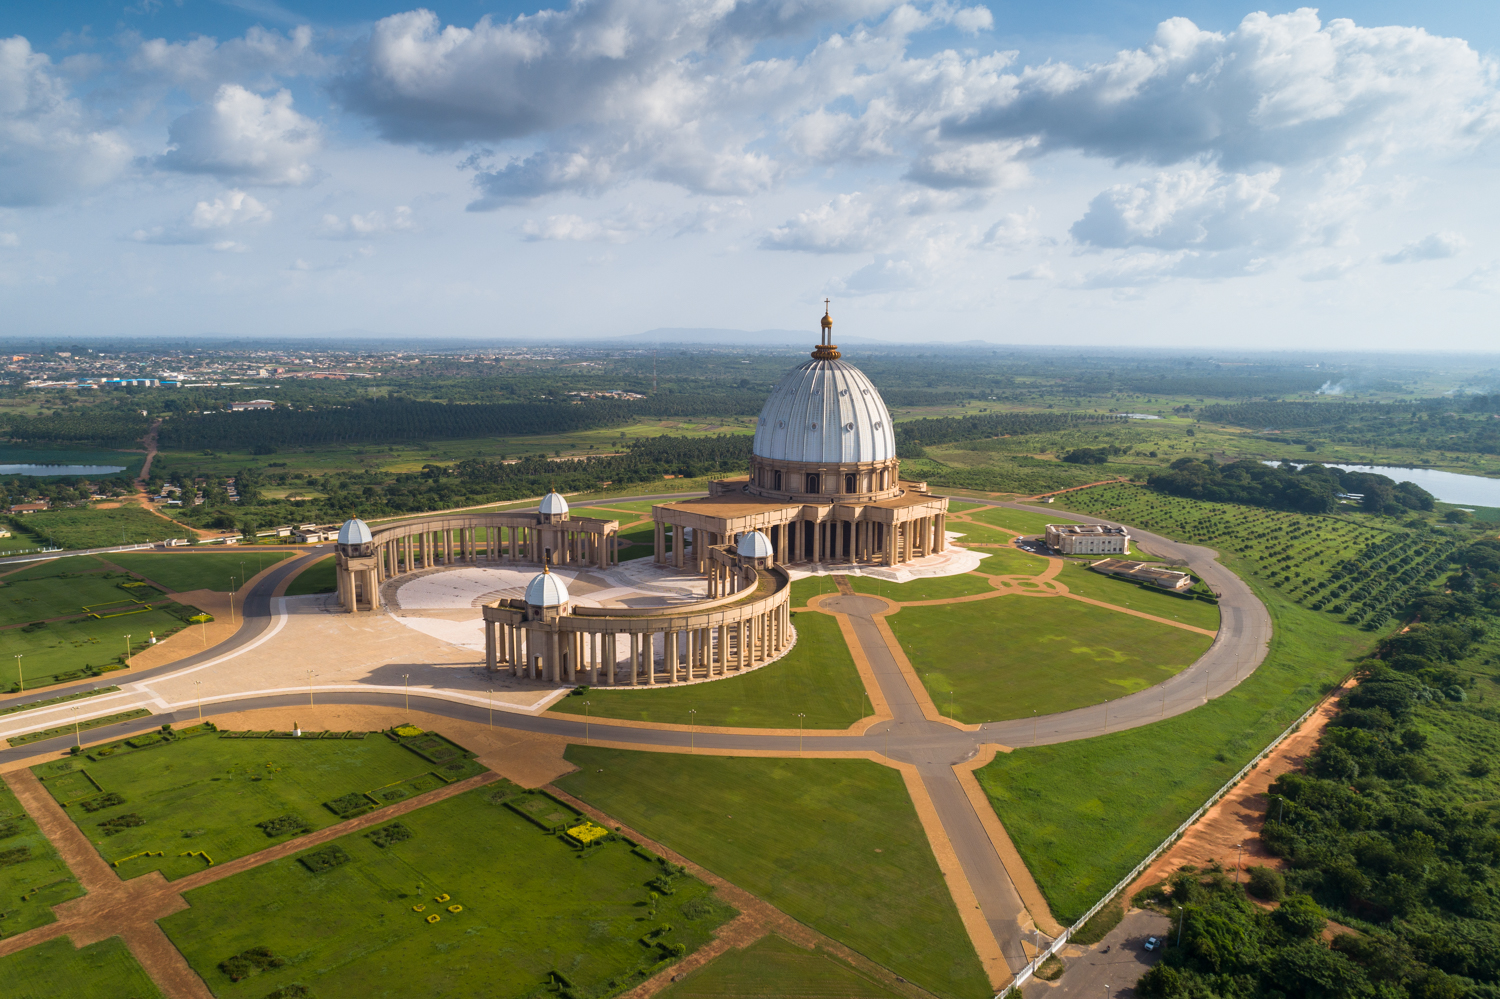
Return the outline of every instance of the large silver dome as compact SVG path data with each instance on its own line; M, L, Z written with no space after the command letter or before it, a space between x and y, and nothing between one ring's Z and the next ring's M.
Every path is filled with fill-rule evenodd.
M844 361L814 359L789 372L775 388L762 409L752 448L756 456L772 461L824 463L881 462L897 457L890 416L878 391L859 369Z

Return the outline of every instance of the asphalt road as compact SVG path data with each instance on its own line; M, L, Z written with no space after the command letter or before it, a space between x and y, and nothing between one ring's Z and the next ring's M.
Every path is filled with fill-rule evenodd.
M1212 646L1195 664L1160 685L1110 702L1038 718L988 723L975 733L927 720L873 621L883 602L852 594L824 601L826 608L848 615L894 718L864 735L791 736L766 734L669 731L619 726L598 719L587 722L592 739L647 748L696 746L700 749L758 749L784 753L863 750L915 765L987 920L1013 971L1026 966L1017 923L1025 908L953 770L953 765L972 758L982 744L999 743L1014 747L1065 742L1149 724L1185 712L1231 690L1263 661L1272 630L1269 613L1244 582L1214 561L1214 551L1131 528L1132 535L1158 556L1181 559L1220 594L1221 628ZM243 596L244 625L228 640L176 663L129 675L131 685L227 655L259 638L272 624L271 595L282 579L327 551L320 549L279 564ZM562 716L535 716L502 710L494 714L494 724L509 729L555 735L583 743L586 722ZM487 708L414 691L409 696L426 712L479 723L489 718ZM91 740L118 738L167 723L190 723L197 711L183 710L90 731ZM391 707L406 694L350 690L319 693L320 702ZM287 706L303 703L297 694L215 701L215 712ZM51 751L67 752L72 735L0 751L0 760L19 759ZM85 683L47 689L38 700L98 685ZM991 501L986 504L1042 513L1061 513L1057 509ZM1092 523L1111 522L1069 514L1074 519Z

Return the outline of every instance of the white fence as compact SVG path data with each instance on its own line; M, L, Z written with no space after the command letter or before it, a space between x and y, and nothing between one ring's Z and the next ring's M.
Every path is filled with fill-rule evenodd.
M1121 892L1125 890L1164 852L1180 838L1207 810L1247 776L1263 760L1310 717L1331 696L1331 692L1311 706L1200 806L1091 908L1034 957L1006 988L996 995L998 999L1012 993L1019 996L1019 991L1033 976L1040 964L1067 944L1070 940L1075 929L1083 926Z

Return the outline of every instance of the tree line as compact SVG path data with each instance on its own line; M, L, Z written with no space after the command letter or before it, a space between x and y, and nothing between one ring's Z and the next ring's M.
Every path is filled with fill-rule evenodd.
M1433 510L1436 498L1411 482L1397 482L1383 475L1349 471L1311 463L1298 468L1289 464L1269 465L1251 459L1220 465L1211 458L1202 460L1186 457L1174 461L1168 469L1148 475L1147 486L1159 492L1192 499L1235 503L1303 513L1328 513L1338 508L1341 494L1362 494L1361 506L1366 512L1395 515L1410 510Z
M927 418L903 422L894 427L898 453L902 457L925 457L925 447L995 437L1055 432L1080 423L1115 422L1123 418L1109 415L1000 412L975 414L961 417Z

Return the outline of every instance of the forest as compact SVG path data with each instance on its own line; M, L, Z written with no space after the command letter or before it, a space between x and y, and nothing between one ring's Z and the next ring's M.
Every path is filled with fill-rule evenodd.
M1186 498L1243 504L1303 513L1328 513L1338 508L1341 495L1360 494L1360 507L1368 513L1395 515L1411 510L1431 511L1435 506L1434 496L1412 483L1395 481L1383 475L1350 471L1309 463L1298 468L1288 463L1273 465L1247 459L1220 466L1211 458L1201 460L1186 456L1173 462L1166 470L1149 474L1146 484L1156 491Z
M1494 455L1500 453L1500 422L1493 417L1500 405L1500 395L1477 395L1458 398L1438 398L1409 402L1293 402L1275 401L1209 405L1198 409L1196 416L1202 421L1276 432L1278 440L1315 446L1318 440L1365 444L1374 448L1405 448Z
M1360 684L1349 692L1304 769L1281 775L1270 787L1272 805L1260 836L1271 852L1285 862L1285 870L1251 869L1247 888L1220 871L1185 870L1137 897L1171 912L1183 941L1140 981L1139 992L1149 997L1294 996L1447 999L1500 997L1500 816L1497 812L1496 756L1500 748L1500 709L1484 701L1475 673L1460 666L1492 628L1500 608L1500 542L1483 539L1457 551L1444 591L1419 596L1407 611L1421 621L1379 643L1375 658L1359 663Z

